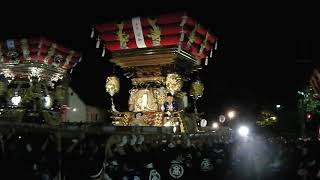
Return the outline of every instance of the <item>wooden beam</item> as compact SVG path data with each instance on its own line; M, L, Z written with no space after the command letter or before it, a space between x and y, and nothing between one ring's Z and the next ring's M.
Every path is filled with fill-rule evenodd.
M146 55L142 56L126 57L120 57L114 58L112 61L111 59L112 63L114 61L120 61L124 62L131 61L146 61L155 59L159 59L168 58L174 59L178 56L175 54L158 54L154 55Z
M156 59L158 60L147 61L143 61L125 62L126 63L122 62L114 62L118 65L124 68L133 67L150 66L159 65L170 64L174 62L174 60L170 59L164 59L160 60Z

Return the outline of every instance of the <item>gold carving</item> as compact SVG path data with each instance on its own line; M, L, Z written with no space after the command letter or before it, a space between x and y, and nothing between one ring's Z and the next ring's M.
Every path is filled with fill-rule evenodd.
M107 91L110 95L111 96L112 96L117 93L119 92L120 88L120 82L118 77L114 76L109 76L111 77L107 77L106 82L105 89L106 87L106 93Z
M147 77L145 78L133 78L132 81L132 85L140 85L152 83L155 83L159 85L164 85L165 83L165 77Z
M150 30L150 34L148 34L148 37L152 39L153 45L154 46L158 46L162 44L160 44L161 38L161 31L160 27L156 25L156 21L157 21L156 19L152 19L148 18L148 21L150 25L152 28Z
M163 126L163 114L164 113L155 111L153 112L120 112L114 113L112 117L110 118L114 119L113 124L116 126Z
M190 34L188 39L187 46L188 49L192 47L190 46L194 43L195 39L196 30L198 29L199 25L200 24L195 24L195 26L191 33Z
M129 107L129 111L136 112L157 111L158 111L159 107L157 100L157 96L153 90L151 89L133 89L131 90L130 90Z
M49 59L54 55L55 51L55 50L57 47L58 46L54 43L52 43L52 44L48 51L47 55L44 60L44 63L47 64L48 64Z
M171 92L173 94L178 91L180 91L183 85L183 82L181 76L178 74L168 74L166 80L166 86L169 92Z
M117 37L117 41L118 39L120 43L120 48L123 49L127 49L128 47L127 48L127 43L129 40L129 35L123 31L124 25L124 23L122 22L118 24L117 23L118 31L116 33Z
M205 49L208 43L207 41L209 36L209 34L207 31L205 38L200 46L199 54L202 54L204 49Z
M21 39L20 43L21 41L21 47L23 55L25 60L31 60L29 48L27 39Z
M204 87L203 83L202 83L198 80L196 81L191 84L190 95L195 99L201 98L203 94L204 88Z
M72 59L73 55L74 57L75 52L74 51L70 51L70 53L66 58L66 60L64 64L64 67L67 68Z

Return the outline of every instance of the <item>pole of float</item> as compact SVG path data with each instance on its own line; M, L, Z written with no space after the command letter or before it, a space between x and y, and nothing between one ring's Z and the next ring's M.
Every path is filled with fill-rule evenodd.
M58 180L62 180L62 147L61 136L61 132L60 128L57 128L56 136L57 142L58 159Z

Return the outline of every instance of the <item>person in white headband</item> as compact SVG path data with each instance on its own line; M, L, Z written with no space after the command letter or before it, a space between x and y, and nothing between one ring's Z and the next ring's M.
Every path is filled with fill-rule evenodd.
M139 145L141 145L144 141L144 136L143 135L139 135L139 137L137 143Z
M134 135L133 134L130 140L130 144L131 146L135 145L137 141L137 137Z
M123 136L121 141L119 145L122 147L127 144L128 139L127 136Z

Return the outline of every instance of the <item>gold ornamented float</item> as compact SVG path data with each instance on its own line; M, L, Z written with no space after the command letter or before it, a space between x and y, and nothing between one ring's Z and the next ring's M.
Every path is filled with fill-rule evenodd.
M133 88L129 91L128 112L118 112L115 107L112 100L112 118L114 126L173 126L177 131L184 132L191 132L196 130L196 121L200 118L196 108L196 100L202 96L204 87L198 78L193 83L189 82L193 73L201 70L202 60L207 66L209 57L212 57L213 52L216 48L217 42L217 38L202 26L194 19L190 17L185 13L180 13L150 17L135 17L131 19L108 23L95 25L92 29L91 37L97 40L96 48L102 47L102 56L105 56L106 50L109 50L112 54L111 62L119 66L126 71L127 77L131 79ZM119 91L119 78L114 75L107 77L106 84L106 91L110 94L111 98ZM181 90L190 88L190 95L194 100L194 112L188 113L186 110L189 105L188 100L187 93Z
M41 123L46 123L55 125L61 123L63 109L65 102L65 93L67 85L63 80L68 70L73 68L81 58L81 55L45 38L25 38L23 39L12 39L4 41L0 41L0 109L0 121L7 121Z

